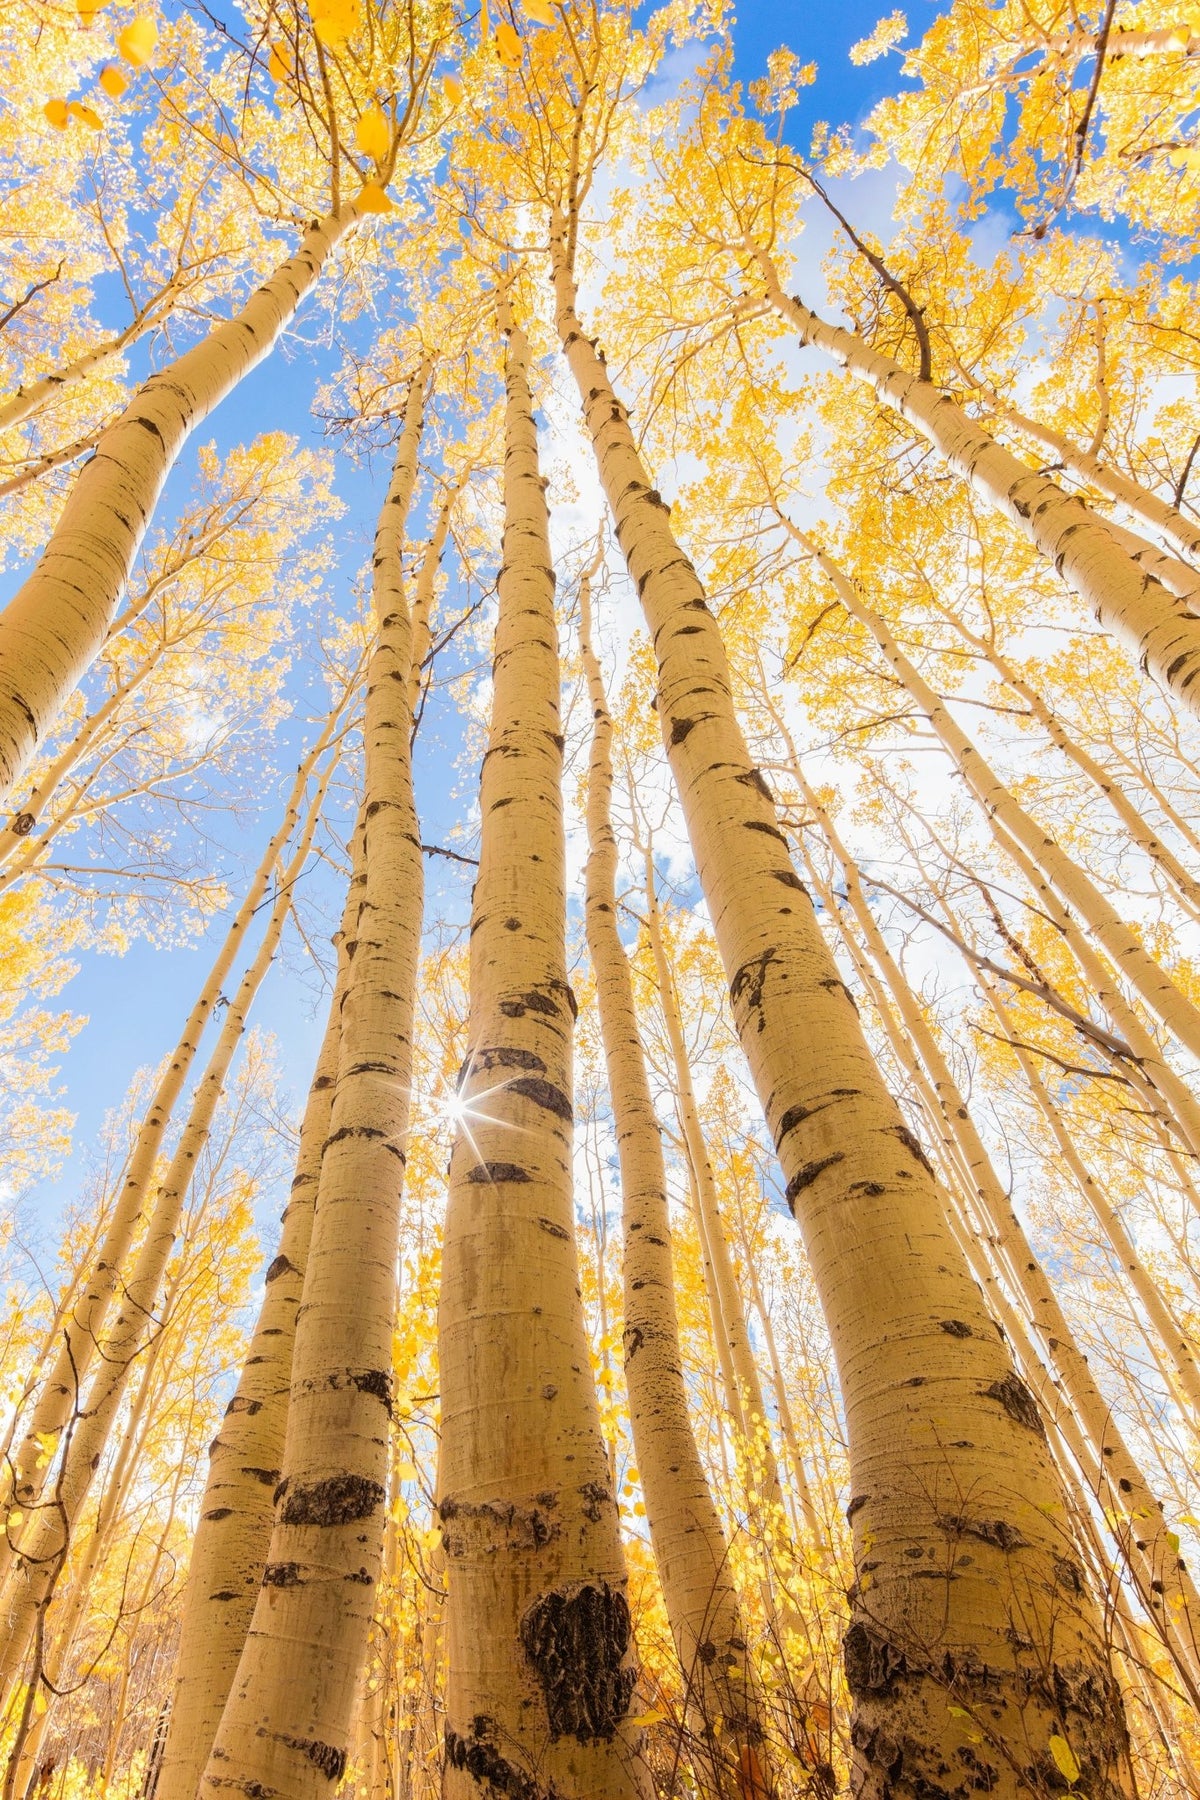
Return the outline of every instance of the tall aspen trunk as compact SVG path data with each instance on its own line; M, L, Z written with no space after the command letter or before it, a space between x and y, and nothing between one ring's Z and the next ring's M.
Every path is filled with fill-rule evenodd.
M999 1799L1058 1784L1049 1738L1062 1735L1072 1746L1092 1800L1127 1792L1124 1725L1095 1607L1074 1565L1065 1577L1059 1528L1046 1516L1060 1490L1037 1407L1017 1373L950 1232L930 1165L883 1083L806 893L792 867L767 786L750 757L734 709L728 659L698 578L677 542L596 348L579 324L561 214L553 217L550 238L560 336L582 398L606 494L655 647L662 731L728 980L734 1017L785 1173L787 1202L801 1224L839 1369L850 1447L856 1573L843 1657L854 1710L855 1790L865 1800L931 1791L964 1799L984 1785Z
M123 1300L113 1326L102 1342L96 1372L85 1396L74 1403L51 1499L44 1498L21 1535L0 1610L0 1681L10 1682L22 1662L41 1613L51 1599L69 1551L70 1540L149 1329L154 1329L162 1286L186 1197L234 1056L244 1033L248 1011L270 966L291 907L293 886L308 856L333 766L330 762L314 796L298 846L280 874L278 893L261 943L226 1010L221 1032L196 1090L188 1120L180 1136L148 1222L145 1238L123 1289Z
M390 488L379 517L374 548L375 643L369 666L364 727L363 888L348 963L338 1068L294 1343L286 1436L272 1533L253 1618L199 1791L313 1800L331 1794L345 1772L357 1691L366 1659L382 1559L393 1387L392 1340L397 1301L397 1259L412 1075L412 1034L423 903L422 855L411 777L411 622L403 575L404 534L415 485L428 364L412 379Z
M285 1439L297 1314L301 1301L323 1155L339 1063L341 1016L347 976L347 941L355 929L363 879L360 823L355 831L352 873L338 941L338 970L323 1038L300 1129L296 1166L277 1251L266 1271L264 1296L235 1391L209 1452L209 1467L183 1595L175 1678L167 1734L159 1771L156 1800L195 1800L248 1632L267 1559Z
M727 1383L731 1409L743 1438L743 1449L762 1499L783 1518L783 1498L759 1371L750 1340L745 1307L717 1197L716 1184L700 1119L687 1053L677 990L663 940L652 846L647 843L644 853L647 928L655 962L661 1004L672 1058L675 1086L688 1161L693 1174L702 1239L716 1294L715 1311L720 1317L728 1350Z
M566 980L560 676L546 507L528 385L528 344L502 296L500 322L505 339L504 539L493 667L492 721L482 773L480 864L472 905L468 1052L459 1082L463 1115L451 1162L439 1321L442 1423L439 1512L448 1562L445 1800L490 1800L499 1792L539 1800L629 1800L648 1791L639 1769L639 1734L628 1722L636 1675L617 1512L579 1297L572 1185L572 1046L575 1000Z
M1078 497L1070 494L1001 445L949 395L866 344L850 330L826 322L782 288L776 267L765 249L746 244L746 254L763 279L768 300L783 319L797 328L802 343L819 347L856 378L871 386L881 401L900 413L982 497L1014 522L1091 609L1098 622L1134 653L1139 666L1192 712L1200 712L1200 616L1132 560L1107 524Z
M624 1362L633 1435L654 1554L688 1699L702 1742L702 1790L729 1800L755 1800L774 1791L767 1774L763 1713L723 1530L708 1487L689 1416L675 1305L671 1233L661 1135L649 1088L629 966L617 927L618 848L611 821L612 727L600 666L592 643L589 579L586 573L580 585L580 643L593 717L587 816L586 934L593 966L621 1171L623 1227Z
M1021 675L996 646L969 629L962 621L947 608L945 614L965 641L990 663L999 678L1021 698L1055 747L1097 788L1124 826L1134 844L1167 879L1179 903L1194 921L1200 922L1200 881L1189 873L1130 800L1121 784L1069 733L1035 687Z
M831 558L792 526L796 540L813 557L834 588L843 609L870 633L900 682L928 719L949 757L987 817L1017 844L1043 877L1040 886L1050 883L1062 905L1073 910L1147 1007L1190 1054L1200 1061L1200 1011L1157 963L1086 874L1029 815L999 779L951 715L948 708L901 651L886 623L865 601L857 586Z
M144 1214L164 1136L195 1059L203 1032L222 996L222 990L264 895L285 843L296 826L311 773L340 728L340 709L336 708L297 770L280 825L269 843L209 971L167 1067L162 1072L139 1129L103 1239L79 1299L73 1307L28 1421L11 1456L11 1503L26 1509L37 1502L43 1485L47 1443L64 1430L95 1356L123 1267ZM12 1549L9 1533L0 1535L0 1581L11 1565Z
M310 226L297 253L280 266L233 317L144 383L117 420L101 434L95 454L78 475L61 517L36 567L0 616L0 795L6 795L44 738L58 712L99 651L167 477L189 435L270 351L319 277L328 258L357 217L350 207Z
M1177 1549L1172 1547L1162 1508L1124 1440L999 1177L970 1116L970 1112L920 1004L885 941L862 892L856 869L832 823L793 758L791 774L827 839L845 881L848 902L900 1016L906 1036L925 1068L948 1138L957 1146L974 1206L1003 1256L1013 1290L1021 1295L1038 1338L1043 1359L1056 1371L1075 1417L1094 1445L1104 1477L1100 1498L1130 1576L1165 1642L1194 1681L1200 1674L1196 1637L1200 1624L1200 1603Z

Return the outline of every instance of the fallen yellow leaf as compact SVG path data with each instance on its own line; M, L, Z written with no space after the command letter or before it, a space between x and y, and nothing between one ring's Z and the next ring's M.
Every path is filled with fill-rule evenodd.
M501 21L496 25L495 38L498 57L505 67L514 70L520 67L523 56L523 46L517 33L508 21Z
M458 106L463 98L463 88L461 83L454 75L447 75L443 81L443 86L446 97L452 106Z
M68 105L67 110L70 117L75 118L93 130L99 130L103 127L101 118L92 108L81 102L71 101Z
M387 117L382 107L376 103L369 107L359 119L356 127L355 140L358 150L379 162L386 157L391 146L391 128Z
M118 99L125 93L129 85L129 79L117 64L108 64L101 69L98 77L100 86L111 98Z
M277 82L283 82L289 79L292 73L292 65L286 51L275 45L271 45L267 64L268 74Z
M529 19L535 24L548 28L555 28L558 23L558 18L549 0L524 0L524 10Z
M44 115L51 125L60 130L65 130L69 122L69 115L67 103L60 99L52 99L46 103L43 109Z
M122 57L134 67L141 67L148 63L155 49L158 38L157 24L153 17L144 15L122 29L117 38L117 47Z

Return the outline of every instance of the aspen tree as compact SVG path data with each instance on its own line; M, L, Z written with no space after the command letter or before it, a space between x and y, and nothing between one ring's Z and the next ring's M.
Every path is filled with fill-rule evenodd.
M1192 1056L1200 1059L1200 1012L1151 956L1078 864L1034 821L997 777L945 705L902 652L881 616L870 607L844 570L802 533L792 528L797 542L814 559L835 590L845 611L869 632L905 688L925 714L955 767L984 811L1020 849L1053 888L1063 905L1073 910L1150 1011Z
M273 273L234 317L216 328L199 344L150 377L99 440L96 453L77 478L62 516L37 566L0 616L0 797L8 792L102 645L167 476L193 429L268 355L319 278L334 249L358 219L353 205L309 226L299 250Z
M268 1551L286 1429L294 1340L339 1059L342 1008L346 983L347 939L354 931L363 879L360 823L355 829L352 873L337 943L338 967L326 1025L300 1129L296 1166L277 1250L266 1270L263 1300L236 1386L218 1434L209 1447L209 1465L184 1591L170 1718L158 1776L155 1800L193 1800L214 1742L256 1602Z
M1016 524L1092 610L1097 620L1135 655L1140 667L1191 712L1200 712L1200 689L1193 688L1200 671L1200 622L1185 603L1132 561L1109 527L1084 502L1017 458L964 412L950 395L870 346L846 328L828 323L783 288L778 268L767 250L747 238L742 248L748 264L757 271L772 309L797 330L801 342L822 349L851 375L871 386L882 402L900 413L974 490Z
M947 1792L966 1793L985 1774L997 1795L1056 1780L1048 1740L1063 1735L1094 1793L1120 1793L1126 1785L1125 1732L1096 1613L1081 1577L1063 1587L1058 1537L1043 1509L1058 1486L1035 1403L1013 1368L951 1235L927 1159L887 1092L786 848L764 780L750 758L733 706L728 660L699 580L676 540L597 350L578 319L564 216L556 208L550 225L559 338L576 381L616 529L654 641L663 735L726 973L735 1020L783 1167L788 1203L801 1224L838 1363L850 1442L857 1579L844 1646L860 1794L880 1796L930 1780ZM946 1702L975 1718L984 1691L988 1713L981 1755ZM961 1544L964 1529L972 1539L970 1562L948 1567L948 1543ZM1062 1682L1046 1688L1047 1657L1062 1670Z
M37 1502L47 1463L47 1442L63 1431L99 1345L126 1258L144 1216L162 1143L196 1058L201 1039L270 882L283 849L298 821L309 779L342 728L342 706L334 706L311 748L299 762L282 816L223 939L173 1053L158 1082L139 1129L104 1236L81 1293L71 1311L31 1414L11 1456L11 1503L25 1509ZM13 1547L6 1534L0 1541L0 1580L9 1566Z
M624 1350L631 1423L656 1562L690 1707L698 1716L707 1769L702 1780L713 1793L734 1800L753 1800L774 1790L765 1771L766 1746L761 1704L729 1562L729 1547L708 1487L691 1425L681 1361L665 1168L661 1137L649 1087L628 962L617 928L618 847L611 820L612 727L601 670L592 640L589 568L580 580L580 644L593 721L588 793L588 851L585 912L589 952L593 963L621 1170L623 1231Z
M9 1460L11 1503L26 1509L38 1499L47 1465L46 1447L68 1424L79 1388L91 1368L121 1274L146 1207L163 1141L197 1054L204 1029L221 1001L223 988L266 892L282 851L299 818L310 777L341 728L341 705L334 705L315 741L298 766L278 829L272 835L193 1006L172 1057L160 1076L135 1140L102 1241L65 1326L28 1421ZM0 1579L10 1563L12 1546L7 1533L0 1541Z
M1083 1355L971 1118L970 1111L915 995L887 946L867 904L853 864L833 824L793 758L790 773L827 840L845 881L848 901L900 1016L905 1034L923 1064L949 1141L959 1150L968 1190L990 1236L1004 1255L1014 1288L1022 1296L1047 1362L1056 1370L1072 1411L1091 1440L1103 1478L1106 1516L1147 1610L1191 1681L1200 1681L1200 1658L1195 1641L1200 1605L1177 1549L1172 1547L1161 1507L1124 1441Z
M64 1436L53 1496L42 1501L22 1533L0 1607L0 1680L12 1681L44 1609L50 1601L70 1546L70 1539L149 1328L155 1326L163 1280L198 1157L205 1144L252 1003L270 967L293 902L293 888L307 860L334 764L331 760L318 783L297 846L279 872L278 890L263 938L225 1012L224 1020L149 1217L143 1242L126 1280L118 1316L100 1344L97 1369L85 1395L73 1393L73 1418Z
M349 969L341 1019L339 1059L293 1351L287 1427L270 1544L249 1631L199 1790L203 1794L285 1792L296 1800L329 1794L345 1774L356 1693L365 1661L381 1563L393 1389L392 1338L397 1299L396 1264L412 1073L413 1014L423 903L421 842L412 789L410 708L411 620L403 570L405 530L416 480L429 362L424 359L410 385L390 487L377 524L374 553L375 639L368 670L364 729L363 874L357 920L346 947Z
M493 670L492 720L481 779L480 867L472 901L469 1045L460 1081L462 1118L451 1162L439 1321L442 1416L439 1514L448 1558L446 1730L446 1800L482 1800L494 1791L567 1800L629 1800L648 1791L638 1766L638 1732L628 1723L636 1675L617 1512L579 1301L571 1168L573 995L567 983L560 681L548 523L528 381L529 346L503 291L499 325L505 340L504 534Z

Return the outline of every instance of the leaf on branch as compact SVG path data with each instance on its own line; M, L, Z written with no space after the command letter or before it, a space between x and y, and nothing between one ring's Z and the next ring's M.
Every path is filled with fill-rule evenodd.
M851 62L860 66L876 60L884 55L908 34L908 22L903 11L896 11L879 21L871 34L853 45L849 53Z
M288 52L282 47L272 44L269 51L267 66L269 76L278 83L287 81L292 77L293 67Z
M389 121L382 107L376 102L367 109L359 119L356 127L355 140L358 150L378 162L385 160L391 146L391 130Z
M158 25L152 16L145 15L136 19L120 31L117 38L117 47L121 56L134 67L146 66L152 56L158 40Z
M495 35L497 54L503 66L510 70L515 70L520 67L523 59L523 47L520 38L512 25L506 21L502 21L497 24Z

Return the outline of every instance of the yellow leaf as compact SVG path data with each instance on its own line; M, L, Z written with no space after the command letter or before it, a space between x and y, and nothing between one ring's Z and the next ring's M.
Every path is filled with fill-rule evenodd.
M391 146L391 131L389 121L381 106L376 103L367 109L357 122L355 140L358 150L378 161L382 161L387 155Z
M60 99L53 99L46 103L43 109L44 115L51 125L60 130L65 130L69 122L69 115L67 103Z
M90 25L98 12L107 4L109 0L77 0L77 8L82 24Z
M291 77L292 71L291 61L286 51L275 45L271 45L267 63L268 73L277 83L286 81Z
M150 15L144 15L122 29L117 38L117 47L122 57L134 67L141 67L148 63L157 44L158 32L156 21Z
M361 0L312 0L311 8L314 30L320 42L327 47L336 48L346 41L362 24Z
M114 99L119 99L129 87L129 79L117 64L104 65L99 74L99 83L104 92Z
M34 1699L33 1710L36 1716L40 1716L45 1713L48 1703L46 1693L39 1687Z
M513 71L521 66L523 50L520 38L512 26L506 21L501 21L496 28L495 36L497 53L502 64Z
M444 78L443 86L446 97L452 107L456 107L461 103L464 91L461 82L454 75L448 75Z
M1080 1766L1067 1740L1059 1735L1052 1734L1049 1739L1050 1752L1058 1769L1068 1783L1072 1785L1078 1780L1080 1773Z
M373 213L384 214L394 210L395 203L379 185L374 183L366 183L356 199L355 204L360 213Z
M99 131L102 127L102 121L99 115L90 107L80 102L70 101L67 109L70 116L77 119L91 129Z
M661 1710L653 1709L628 1719L628 1723L634 1726L648 1726L666 1720L668 1715Z
M534 24L548 28L555 28L558 23L558 18L549 0L524 0L524 10L527 16Z

